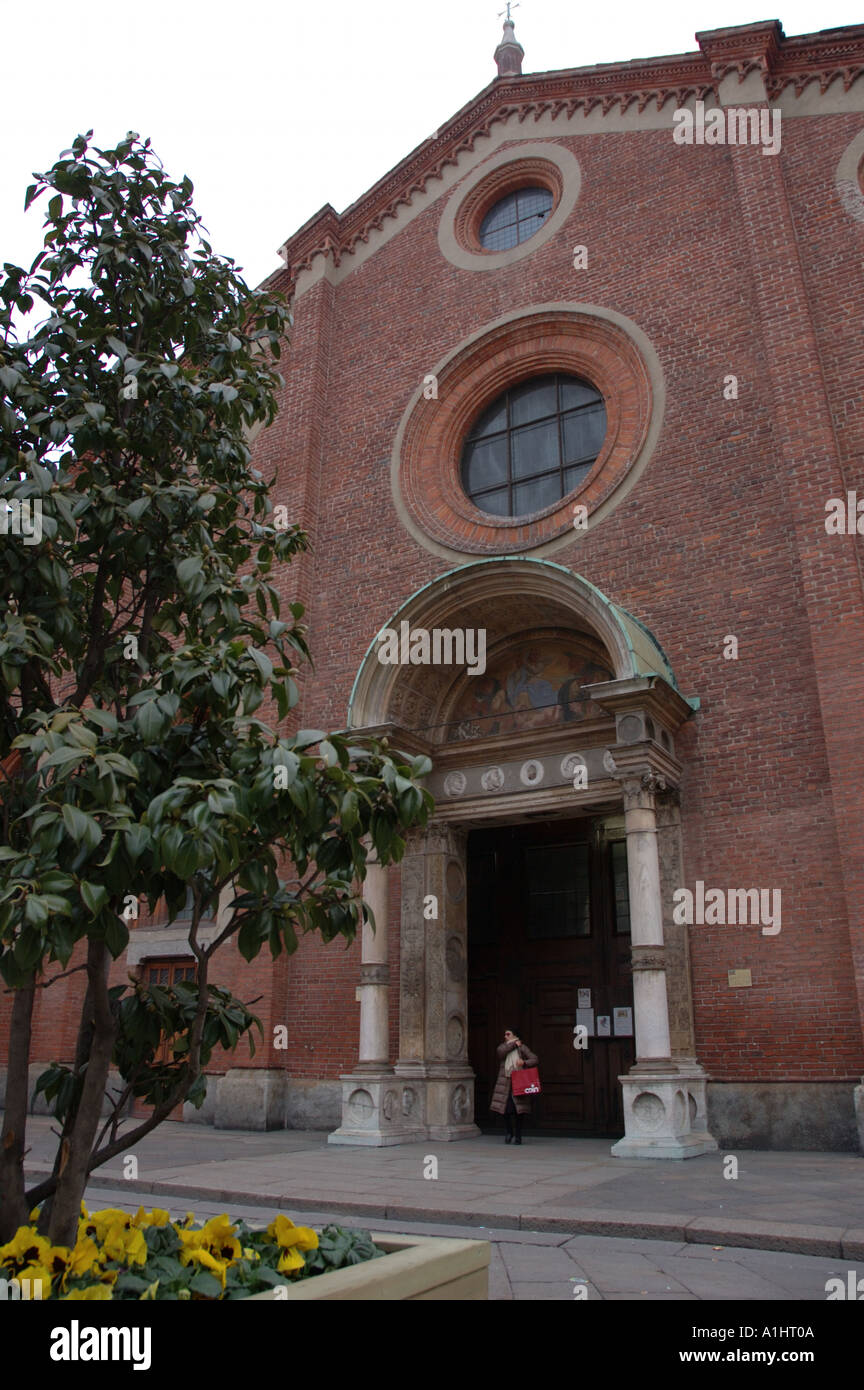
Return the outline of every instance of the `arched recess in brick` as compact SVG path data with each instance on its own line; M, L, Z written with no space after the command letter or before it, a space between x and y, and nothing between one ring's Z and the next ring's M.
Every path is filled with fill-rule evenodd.
M535 635L543 630L580 634L589 655L609 668L616 682L654 675L678 692L673 671L658 642L646 628L584 578L552 562L533 558L505 557L471 563L438 577L408 598L374 636L359 669L350 698L347 727L364 728L390 723L433 731L446 715L454 685L462 672L454 665L390 665L379 661L380 634L386 627L399 634L404 622L410 630L484 631L486 649L491 651L508 638L520 633Z

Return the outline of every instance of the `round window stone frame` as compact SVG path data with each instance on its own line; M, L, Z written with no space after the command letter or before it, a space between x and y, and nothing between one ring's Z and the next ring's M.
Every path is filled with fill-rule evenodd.
M398 429L391 462L391 484L397 511L409 531L428 549L445 557L487 556L556 549L575 540L574 519L586 515L573 509L585 506L588 530L617 505L645 468L659 434L665 397L661 367L645 335L621 315L589 305L549 305L507 316L467 340L434 369L438 397L428 399L420 388L407 408ZM607 411L607 432L598 458L582 482L565 497L536 512L517 518L500 518L481 511L465 494L460 476L464 441L474 421L508 386L555 371L584 378L602 393Z
M504 268L537 250L556 234L573 210L581 190L581 171L575 156L566 148L550 140L506 146L472 172L457 188L444 208L438 227L439 248L446 259L461 269L486 271ZM479 237L480 224L487 212L507 194L528 186L543 186L553 194L553 207L546 219L534 234L514 247L496 252L482 248Z
M835 172L835 187L846 214L860 224L864 223L864 130L861 130L845 148Z

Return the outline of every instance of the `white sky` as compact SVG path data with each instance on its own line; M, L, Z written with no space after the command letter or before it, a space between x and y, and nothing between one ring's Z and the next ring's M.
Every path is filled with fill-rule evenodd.
M88 0L79 7L66 0L0 0L5 126L0 163L0 260L28 265L41 247L41 202L24 216L24 193L34 170L46 171L77 134L94 128L94 143L111 147L131 128L149 137L172 178L188 172L215 251L234 257L254 285L279 264L275 248L327 201L340 212L489 83L497 71L491 58L502 31L503 0L437 0L424 6L407 0L321 0L301 5L295 0L151 0L146 6L115 0ZM862 21L856 0L718 0L656 4L648 0L587 4L582 0L525 0L513 13L527 73L696 50L695 32L777 17L789 36Z

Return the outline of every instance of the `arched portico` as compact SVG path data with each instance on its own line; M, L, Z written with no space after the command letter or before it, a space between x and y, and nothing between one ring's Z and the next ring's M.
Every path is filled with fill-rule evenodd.
M427 782L437 804L428 830L411 835L401 871L399 1056L393 1064L387 1054L387 998L386 871L371 865L365 889L375 909L378 932L364 931L360 984L360 1043L357 1067L343 1079L343 1121L330 1142L388 1144L426 1137L446 1140L473 1136L473 1074L467 1054L466 838L472 828L581 815L619 815L626 833L630 906L636 1062L621 1082L626 1133L612 1151L623 1156L685 1157L717 1147L705 1128L705 1075L695 1059L686 928L671 922L672 891L681 883L680 822L677 793L681 769L674 750L674 734L691 713L661 647L643 625L574 572L545 560L505 558L476 562L445 574L412 595L377 633L363 659L351 695L348 726L387 734L396 746L429 754L434 766ZM554 649L570 673L553 699L539 673ZM400 637L399 660L381 659L388 633ZM472 650L476 674L452 660ZM507 682L484 677L487 671L512 670ZM476 660L482 631L483 666Z

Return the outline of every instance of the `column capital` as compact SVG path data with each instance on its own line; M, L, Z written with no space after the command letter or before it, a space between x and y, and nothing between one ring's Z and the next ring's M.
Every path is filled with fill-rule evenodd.
M658 794L677 791L681 766L673 756L653 743L644 743L615 746L607 749L604 758L604 767L613 779L621 785L624 798L625 811L631 809L654 810Z

